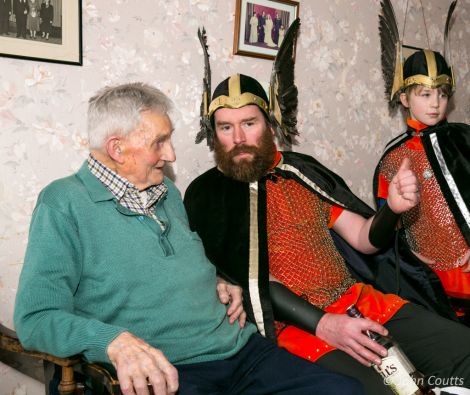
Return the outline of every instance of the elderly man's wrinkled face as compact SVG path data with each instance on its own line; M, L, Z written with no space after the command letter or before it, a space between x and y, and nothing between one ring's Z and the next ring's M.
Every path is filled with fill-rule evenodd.
M170 120L168 116L149 111L142 111L141 116L142 121L137 129L128 134L129 135L121 140L120 148L123 160L123 164L120 167L119 174L124 177L136 186L139 190L143 190L151 186L162 183L164 176L163 169L167 161L172 163L175 159L175 153L172 145L171 138L173 128Z
M239 181L248 182L256 181L267 173L273 164L275 158L276 148L272 129L268 126L261 110L255 105L248 105L237 109L223 108L217 110L214 115L216 133L216 137L214 146L216 163L225 174Z

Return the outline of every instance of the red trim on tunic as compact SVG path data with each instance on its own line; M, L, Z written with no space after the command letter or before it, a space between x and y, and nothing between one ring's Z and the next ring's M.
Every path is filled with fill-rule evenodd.
M413 137L405 142L405 144L410 150L419 151L423 151L424 149L421 138L420 136L413 136Z
M342 297L325 309L327 313L345 314L347 308L354 303L365 316L376 321L382 325L391 319L396 312L405 304L408 302L393 294L384 294L376 290L372 286L362 283L356 283L346 291ZM327 353L336 349L336 348L329 345L319 338L294 326L287 326L278 333L278 345L285 348L292 353L298 356L311 361L315 361Z
M272 166L271 169L274 169L280 161L282 157L281 153L277 149L276 147L276 149L275 158Z
M433 270L437 274L441 281L447 294L452 297L460 298L465 299L470 299L470 272L462 272L462 267L458 267L453 269L445 271Z
M377 194L378 198L387 199L388 195L389 182L383 174L379 174L378 181L378 190Z
M344 210L345 209L339 206L333 205L332 204L330 211L330 218L328 224L328 228L330 228L331 229L336 221L342 213Z
M408 117L407 121L407 125L413 129L414 129L417 135L414 136L405 142L405 144L409 149L419 151L425 150L422 143L420 134L421 130L428 128L428 125L426 125L416 120L409 118Z
M419 133L420 131L429 127L429 125L424 124L417 120L411 119L412 118L407 118L406 122L408 126L409 126Z

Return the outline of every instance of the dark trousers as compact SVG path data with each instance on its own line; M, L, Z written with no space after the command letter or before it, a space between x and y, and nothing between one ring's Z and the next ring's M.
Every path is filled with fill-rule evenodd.
M247 395L340 395L364 394L361 384L357 380L335 373L320 367L315 364L297 357L257 334L255 334L241 351L231 358L224 360L182 365L177 365L180 385L179 395L236 395L240 394Z
M389 334L394 338L417 369L425 375L429 383L433 387L457 386L470 387L470 328L432 313L422 307L409 303L402 307L389 322L383 325L389 330ZM383 394L393 394L389 388L384 385L383 380L374 369L365 367L342 351L336 350L327 354L318 360L318 364L338 372L358 378L365 386L367 395Z
M0 15L0 34L8 33L9 27L9 16L7 11L6 14L7 15ZM1 10L0 12L2 12Z
M26 36L27 31L26 26L26 15L22 14L16 14L16 21L17 37L21 37L25 38Z

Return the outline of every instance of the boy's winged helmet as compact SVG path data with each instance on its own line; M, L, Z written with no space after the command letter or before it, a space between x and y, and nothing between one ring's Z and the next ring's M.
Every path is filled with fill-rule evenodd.
M287 31L274 61L270 80L269 97L259 82L253 78L242 74L235 74L222 81L216 88L211 98L211 76L206 34L204 29L198 31L198 36L204 52L205 68L203 82L203 90L201 108L200 130L196 137L196 144L206 139L211 151L214 146L214 133L213 116L215 111L220 108L239 108L251 104L257 105L267 117L272 125L281 144L296 144L295 137L298 133L297 122L298 92L294 82L294 51L301 20L297 17Z
M405 45L400 37L393 7L390 0L381 0L381 13L379 17L379 26L381 49L382 72L385 84L385 92L392 108L396 106L398 94L411 85L419 84L432 88L448 83L455 90L455 82L453 70L451 63L451 58L449 32L452 15L456 6L457 0L452 1L448 11L444 32L444 48L443 55L430 49L422 49Z

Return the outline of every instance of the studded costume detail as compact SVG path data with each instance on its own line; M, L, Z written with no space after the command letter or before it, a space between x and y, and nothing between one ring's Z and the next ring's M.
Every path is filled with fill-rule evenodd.
M268 180L266 184L267 192L267 227L269 262L270 273L295 293L321 308L325 308L341 297L355 282L348 270L342 257L338 251L328 230L331 204L322 200L295 181L279 177L274 181Z
M413 169L418 177L421 187L421 203L407 212L403 214L403 224L408 244L412 250L433 261L429 266L434 270L446 271L458 267L458 260L465 255L468 246L449 208L424 150L419 136L415 136L386 155L380 165L380 173L389 183L398 169L403 158L407 157L411 159Z

